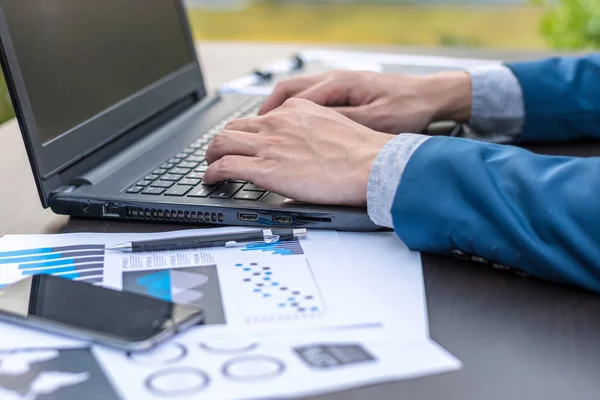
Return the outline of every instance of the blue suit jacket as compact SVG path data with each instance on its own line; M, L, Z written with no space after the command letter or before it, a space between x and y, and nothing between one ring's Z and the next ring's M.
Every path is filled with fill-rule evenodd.
M433 137L419 147L407 164L392 207L394 226L398 235L412 250L447 253L457 249L524 270L542 278L579 285L600 293L600 158L581 158L537 155L520 148L445 137ZM508 65L522 85L526 113L522 141L562 141L585 137L600 139L600 55L590 55L579 58L557 58L540 61Z

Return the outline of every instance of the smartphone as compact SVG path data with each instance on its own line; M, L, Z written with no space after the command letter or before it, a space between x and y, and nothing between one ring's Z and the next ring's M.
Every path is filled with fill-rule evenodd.
M201 308L186 304L178 304L139 294L119 291L49 275L35 275L19 281L0 290L0 320L6 321L128 351L138 351L149 350L180 331L204 322L204 314Z

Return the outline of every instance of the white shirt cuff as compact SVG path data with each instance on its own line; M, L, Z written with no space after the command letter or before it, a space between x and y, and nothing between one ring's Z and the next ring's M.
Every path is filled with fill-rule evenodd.
M420 145L430 138L429 136L414 134L401 134L396 137L386 144L377 157L371 169L368 187L367 200L369 217L376 224L383 227L393 227L391 211L394 199L406 166L410 158Z
M471 119L469 125L471 129L466 129L461 136L466 138L498 143L511 143L517 140L521 135L525 116L525 110L522 89L516 77L507 66L489 66L487 67L478 67L468 70L472 81L472 106Z

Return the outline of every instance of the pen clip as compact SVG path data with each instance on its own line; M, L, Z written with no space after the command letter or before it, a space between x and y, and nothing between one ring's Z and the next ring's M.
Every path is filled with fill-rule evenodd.
M280 239L280 235L273 235L269 236L265 236L264 241L242 242L230 241L225 243L225 247L227 248L231 248L249 245L250 244L273 244L278 243Z

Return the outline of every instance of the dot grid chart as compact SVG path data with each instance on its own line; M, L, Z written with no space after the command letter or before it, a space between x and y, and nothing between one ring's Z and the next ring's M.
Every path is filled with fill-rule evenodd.
M308 238L269 244L255 243L236 248L211 248L209 251L218 267L219 280L227 327L224 331L248 332L281 330L285 331L378 323L385 315L385 310L354 294L363 286L365 269L362 264L351 261L336 232L311 231ZM370 312L355 312L362 307Z
M260 323L264 321L281 320L293 320L319 317L326 309L320 294L309 264L304 257L302 257L298 260L274 267L265 262L242 262L236 263L234 268L239 275L238 281L241 294L245 293L244 297L247 301L247 305L255 312L246 322L253 323Z

